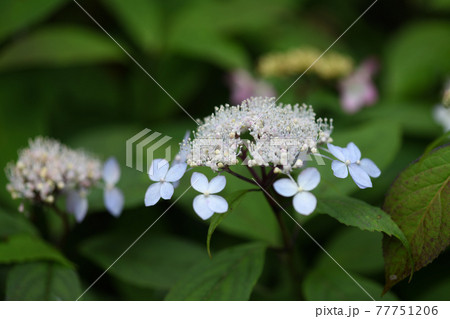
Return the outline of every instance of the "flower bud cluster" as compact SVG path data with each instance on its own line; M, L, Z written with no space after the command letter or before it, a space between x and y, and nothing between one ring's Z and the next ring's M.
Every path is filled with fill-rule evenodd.
M71 149L52 139L41 137L29 141L29 147L20 151L18 161L7 166L6 171L9 182L7 188L13 198L21 198L28 199L34 202L53 203L58 194L71 190L83 191L88 189L95 185L101 178L102 163L99 160L81 151Z
M241 163L251 166L281 166L284 172L289 172L294 168L302 166L303 162L299 158L300 153L316 153L319 144L331 143L332 120L322 119L316 119L315 114L311 106L288 105L276 104L275 98L259 97L254 97L244 101L238 106L224 106L216 107L215 113L205 119L194 133L194 139L185 140L180 147L187 153L187 164L191 166L207 166L216 171L225 166Z

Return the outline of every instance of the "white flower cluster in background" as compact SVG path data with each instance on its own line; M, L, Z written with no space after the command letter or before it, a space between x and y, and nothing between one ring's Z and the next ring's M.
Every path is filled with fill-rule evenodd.
M301 152L317 153L318 145L331 142L332 120L315 119L315 114L311 106L290 105L276 104L274 98L260 97L254 97L244 101L238 106L226 106L216 107L216 112L204 120L194 133L194 139L186 141L182 144L182 149L188 149L187 162L191 167L200 166L206 166L216 171L225 166L238 164L243 151L248 151L248 160L245 164L249 166L280 166L284 172L289 172L294 168L300 167L304 163L298 158Z
M7 188L14 199L18 198L28 200L35 204L54 204L59 195L67 196L66 206L69 212L74 214L78 221L82 221L86 215L88 206L86 196L91 188L98 186L103 176L107 186L105 190L105 203L109 211L116 216L120 214L123 204L123 194L114 187L120 177L120 169L114 159L110 159L102 172L102 163L96 158L80 150L73 150L53 139L41 137L29 141L29 147L24 149L19 152L18 162L8 164L6 171L9 182ZM115 195L111 195L111 189L115 189Z

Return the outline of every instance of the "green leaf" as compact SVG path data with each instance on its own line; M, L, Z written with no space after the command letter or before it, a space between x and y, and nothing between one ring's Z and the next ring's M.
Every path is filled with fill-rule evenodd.
M240 202L245 195L254 190L250 189L251 190L244 190L236 191L229 195L226 199L229 204L229 210L225 213L221 214L215 213L210 220L210 225L208 229L207 240L207 249L209 257L212 258L211 254L210 247L211 238L215 230L220 224L223 220Z
M348 226L352 226L357 227L363 230L382 232L389 236L394 236L402 242L407 252L410 248L409 243L402 231L386 212L377 207L372 206L360 200L349 197L345 197L319 197L316 212L323 214L327 214L336 219L340 222ZM408 258L404 260L407 262Z
M256 243L251 243L227 249L217 254L213 259L200 262L190 270L186 272L182 279L172 288L166 297L166 300L249 300L253 288L262 273L264 262L265 248L262 244Z
M372 300L348 275L335 265L334 268L317 267L307 275L302 286L304 294L307 300L312 301L359 301ZM399 300L394 294L390 293L383 296L383 298L379 297L382 290L382 285L368 278L351 273L352 277L376 300L391 301Z
M167 289L174 285L182 276L184 271L193 266L196 262L208 259L201 246L185 239L167 235L165 236L150 234L142 237L108 272L111 275L119 279L140 287L148 287L162 289ZM83 255L101 267L107 269L132 243L138 235L122 234L116 232L112 232L89 239L81 244L80 250Z
M75 301L82 293L77 273L72 269L56 264L40 262L17 265L12 268L8 274L6 286L6 299L17 301L42 301L46 300L61 301Z
M5 241L0 242L0 263L6 264L13 263L19 263L40 260L45 260L54 261L66 266L71 267L74 265L69 261L57 250L43 241L36 237L32 237L28 235L15 235L10 237Z
M24 217L24 215L17 212L15 213L8 213L4 211L0 207L0 238L4 237L8 237L12 235L19 234L19 233L31 235L37 235L37 231L33 225Z
M117 45L102 33L93 31L79 27L71 26L53 26L40 29L31 33L27 36L19 39L5 48L0 54L0 70L33 67L39 66L54 67L65 67L75 65L81 65L93 63L103 63L121 60L123 57L123 53Z
M424 267L434 260L450 243L450 188L449 184L450 176L450 146L447 145L423 156L417 161L404 170L395 181L387 194L384 205L384 209L399 226L402 230L410 244L414 263L414 270L416 271ZM385 261L386 281L385 292L412 272L411 266L404 260L407 253L400 243L391 238L383 238L383 249Z
M440 84L450 71L450 41L442 41L450 38L450 23L447 21L443 22L421 22L408 26L400 31L400 33L394 36L391 43L387 48L385 53L386 65L386 76L383 82L388 93L395 98L408 96L409 97L422 96Z
M150 50L161 49L163 37L163 23L162 19L163 17L159 1L151 0L130 0L126 1L118 0L102 0L106 9L110 10L117 18L124 28L128 33L130 37L134 39L135 43L145 50Z
M22 29L45 19L64 4L68 0L38 0L28 1L6 0L2 0L0 3L0 21L3 21L0 25L0 42L4 40L5 38Z
M348 271L360 274L372 274L383 270L384 263L382 253L382 235L378 233L363 231L356 228L347 228L330 239L325 248L339 263L342 267ZM328 267L336 267L336 264L325 254L321 254L317 263L319 267L325 268Z

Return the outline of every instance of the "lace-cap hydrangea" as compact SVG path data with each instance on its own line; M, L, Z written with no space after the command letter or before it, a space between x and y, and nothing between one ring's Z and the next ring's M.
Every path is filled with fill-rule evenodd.
M191 167L200 166L206 166L216 171L226 166L235 165L241 162L249 166L280 166L283 172L287 173L303 164L298 155L302 152L316 153L318 145L331 142L332 121L320 118L316 120L312 107L304 105L276 104L275 98L254 97L244 101L238 106L224 106L216 107L214 114L206 118L194 133L194 139L183 143L182 148L188 149L187 162ZM245 158L241 157L245 154Z
M92 188L100 186L102 176L105 182L105 204L108 210L115 216L120 215L123 205L123 195L115 186L120 176L120 168L114 159L110 159L105 165L102 173L102 163L95 157L79 150L73 150L53 139L41 137L29 141L29 147L19 151L19 158L17 162L8 164L6 171L9 182L7 188L14 200L18 198L29 201L33 204L53 206L60 196L65 196L67 210L74 215L79 223L83 220L87 212L88 206L86 196Z
M377 166L370 159L361 159L361 153L354 143L349 143L345 149L331 144L332 120L317 118L312 107L304 105L277 104L274 98L254 97L244 101L238 106L224 106L216 107L215 112L200 123L191 140L187 134L182 142L180 151L171 165L164 159L154 159L149 174L151 180L155 182L148 189L145 196L145 206L155 205L161 198L170 199L173 195L173 183L178 183L187 169L186 164L193 169L198 166L208 167L220 175L210 180L204 175L195 171L191 177L191 187L200 192L193 201L193 209L201 219L208 219L215 213L224 213L228 211L229 205L225 198L218 195L226 186L226 178L222 175L227 173L258 187L263 191L269 201L274 201L270 194L271 189L283 197L293 197L292 202L295 210L302 215L308 215L315 211L317 199L312 192L322 180L319 171L313 167L306 167L313 164L311 154L331 161L334 175L339 178L346 178L349 172L358 187L363 188L373 187L370 178L377 178L381 173ZM238 164L246 166L252 178L236 173L231 167ZM318 150L323 150L335 156L337 160L321 154ZM300 171L296 181L291 175L295 169ZM280 173L286 174L289 178L277 178ZM254 167L258 166L262 169L259 175ZM325 163L317 161L320 166Z

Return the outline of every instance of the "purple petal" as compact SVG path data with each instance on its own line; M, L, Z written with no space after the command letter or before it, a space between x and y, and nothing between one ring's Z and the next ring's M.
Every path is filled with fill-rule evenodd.
M66 208L68 212L72 213L75 217L76 221L79 223L83 221L87 213L88 209L88 202L86 197L85 196L81 196L79 192L75 191L71 191L67 193L66 202Z
M351 164L348 166L350 174L352 178L357 185L358 187L363 189L372 187L372 184L369 175L357 164Z
M119 217L121 214L124 204L124 197L122 192L117 188L114 188L110 189L106 189L104 192L104 203L107 210L115 217Z
M114 157L110 157L105 163L103 167L102 175L103 179L107 185L112 186L114 186L119 181L121 172L120 167L118 162Z
M371 177L376 178L380 176L381 172L380 170L372 160L365 158L360 161L360 165L363 170Z

